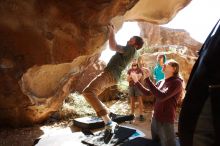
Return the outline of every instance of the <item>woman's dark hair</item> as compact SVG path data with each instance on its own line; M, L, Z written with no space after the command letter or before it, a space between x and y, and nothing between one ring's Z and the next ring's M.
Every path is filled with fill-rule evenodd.
M160 54L157 56L157 60L158 62L160 58L163 58L163 63L167 62L166 61L166 55L164 54Z
M138 45L137 50L141 48L142 48L142 47L144 43L143 39L142 38L138 36L134 36L134 37L136 41L136 43L137 47Z
M179 63L172 59L168 60L168 62L165 62L174 68L175 70L173 76L178 77L180 77L179 72Z
M134 63L136 64L132 64L132 68L133 66L137 66L138 69L139 67L138 63Z

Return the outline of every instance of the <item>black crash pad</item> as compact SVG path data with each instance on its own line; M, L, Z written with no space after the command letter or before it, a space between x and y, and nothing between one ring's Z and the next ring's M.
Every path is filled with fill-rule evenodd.
M162 145L158 142L160 141L155 141L151 139L149 139L142 137L139 137L135 138L131 140L127 141L120 145L121 146L160 146ZM180 146L179 139L180 138L176 137L176 146Z
M121 145L119 146L161 146L159 142L153 141L153 140L141 137L137 137L137 138L127 141Z
M84 117L80 118L77 118L73 120L73 125L82 129L95 129L104 127L105 125L102 119L97 117Z
M128 140L128 138L132 136L136 131L135 129L127 128L129 127L119 126L115 132L114 133L111 139L107 144L109 146L113 146L118 145L122 143L127 140ZM86 133L87 137L88 138L83 139L82 142L84 144L91 146L97 146L106 145L106 143L104 143L104 139L103 138L104 134L104 130L102 131L100 131L94 134L88 135ZM88 131L85 132L88 133ZM89 133L91 133L90 131Z
M127 126L123 126L119 125L119 126L112 136L112 137L108 143L109 144L105 144L104 141L103 137L104 135L104 129L100 131L94 132L88 129L82 129L82 131L80 132L75 132L71 133L65 132L62 130L60 132L54 133L50 135L44 136L35 140L34 143L34 145L38 146L57 145L79 145L84 146L82 145L89 146L115 146L120 146L125 143L128 144L127 142L130 140L134 143L133 139L135 139L137 137L142 137L146 136L139 130L132 127Z
M104 123L102 119L97 117L83 117L81 118L77 118L73 120L73 122L74 126L84 129L95 129L104 127ZM112 113L109 114L109 115L112 120L118 123L124 122L126 121L130 121L134 119L134 116L130 115L119 115Z

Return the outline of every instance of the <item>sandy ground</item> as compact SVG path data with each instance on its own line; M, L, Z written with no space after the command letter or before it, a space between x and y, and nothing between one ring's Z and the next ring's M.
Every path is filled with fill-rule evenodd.
M33 146L35 141L40 138L40 141L35 145L38 146L68 146L72 145L76 146L81 145L79 138L80 134L81 134L80 129L74 126L72 120L67 120L69 121L55 122L49 124L41 125L37 125L33 127L22 128L12 129L8 128L0 129L0 146ZM120 125L123 125L135 128L143 132L147 138L151 138L150 129L152 105L145 105L144 113L145 121L139 121L137 117L132 123L128 122L121 123ZM123 104L119 102L120 106L116 105L118 107L120 107L115 111L119 110L122 110L125 105L123 107ZM175 125L175 130L177 130L177 122Z

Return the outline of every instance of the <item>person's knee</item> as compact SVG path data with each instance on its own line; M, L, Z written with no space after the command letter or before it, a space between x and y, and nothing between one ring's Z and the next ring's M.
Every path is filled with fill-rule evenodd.
M141 103L142 105L143 101L141 96L140 95L138 98L139 103Z
M141 102L142 100L142 96L139 95L138 98Z
M84 89L82 92L83 93L94 93L94 94L98 92L98 87L95 86L90 84L90 85L85 88Z
M91 92L89 88L88 87L86 88L82 91L82 94L85 94Z
M82 91L82 95L85 97L94 96L96 94L93 92L94 91L89 88L86 88Z

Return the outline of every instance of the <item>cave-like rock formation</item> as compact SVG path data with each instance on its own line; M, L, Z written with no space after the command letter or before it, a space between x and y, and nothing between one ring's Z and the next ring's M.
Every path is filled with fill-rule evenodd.
M0 126L8 125L13 126L23 126L41 122L45 120L53 112L60 108L64 99L69 93L71 84L76 84L78 78L87 66L96 61L108 37L107 25L111 22L120 27L123 21L130 20L138 20L152 22L159 24L165 23L172 19L178 11L187 5L192 0L170 0L165 2L164 0L84 0L68 0L62 1L56 0L52 1L48 0L29 0L27 1L11 0L0 1Z

